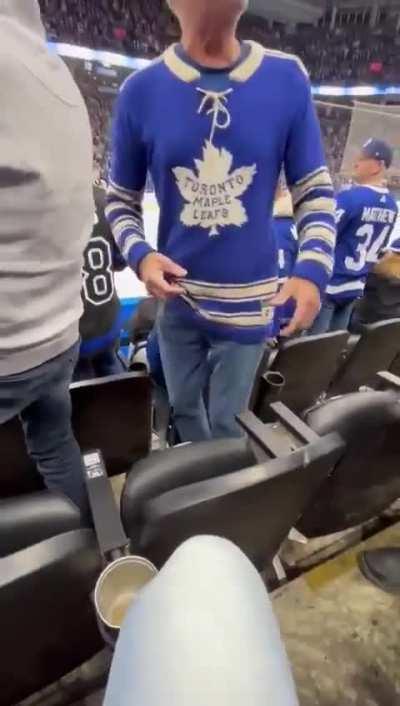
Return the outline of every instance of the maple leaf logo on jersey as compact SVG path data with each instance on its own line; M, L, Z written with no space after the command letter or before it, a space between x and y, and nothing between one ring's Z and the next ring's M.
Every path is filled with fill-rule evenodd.
M203 150L203 159L195 159L197 174L189 168L177 167L173 170L179 190L186 203L181 215L181 221L185 226L192 227L196 226L209 230L209 236L215 236L219 234L219 229L231 225L242 227L248 220L247 213L239 197L245 193L252 183L257 171L256 165L239 168L231 172L233 157L225 148L219 149L207 140Z

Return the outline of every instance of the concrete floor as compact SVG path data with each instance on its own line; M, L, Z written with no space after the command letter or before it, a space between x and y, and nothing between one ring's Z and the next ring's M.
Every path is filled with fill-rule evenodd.
M273 594L274 605L281 627L283 637L293 669L301 706L400 706L400 598L384 594L365 581L357 569L356 554L365 547L400 546L400 522L352 550L313 570ZM63 706L72 702L59 689L29 702L29 706ZM73 706L101 706L104 692L100 691L82 701L74 702ZM101 667L101 659L97 666Z
M354 549L310 572L274 594L274 604L280 623L283 637L295 675L301 706L400 706L400 598L384 594L365 581L359 572L356 563L356 555L363 547L400 546L400 523L383 532Z

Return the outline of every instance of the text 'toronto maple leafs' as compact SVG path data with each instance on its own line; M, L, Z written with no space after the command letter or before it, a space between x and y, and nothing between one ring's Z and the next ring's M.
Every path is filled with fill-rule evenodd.
M239 168L230 173L233 157L225 148L219 150L208 140L203 149L203 159L195 159L197 174L189 168L178 167L173 170L180 193L187 203L182 212L181 219L183 224L190 227L197 226L210 230L210 236L219 234L218 228L232 225L240 227L248 220L247 214L239 198L245 193L252 183L257 171L256 165Z

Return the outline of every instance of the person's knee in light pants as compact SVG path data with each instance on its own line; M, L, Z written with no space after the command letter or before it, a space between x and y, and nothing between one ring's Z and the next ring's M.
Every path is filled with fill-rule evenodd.
M157 328L162 363L175 423L182 441L199 441L215 438L241 436L241 431L235 417L246 409L257 369L266 344L247 345L211 338L198 327L183 320L171 313L167 306L159 316Z
M262 581L256 570L239 549L226 540L213 537L198 537L188 541L177 550L158 575L144 590L133 604L123 624L113 660L104 706L220 706L299 706L290 667L270 601Z

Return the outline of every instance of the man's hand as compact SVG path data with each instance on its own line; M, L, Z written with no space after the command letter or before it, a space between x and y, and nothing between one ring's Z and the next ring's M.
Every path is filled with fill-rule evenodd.
M154 252L144 257L139 266L139 276L145 285L149 293L159 299L164 300L181 295L185 290L174 281L187 275L187 271L162 254Z
M321 304L320 294L316 285L310 281L301 278L293 277L287 281L272 302L273 306L279 306L283 305L291 298L296 301L296 309L293 318L287 327L281 331L281 335L285 336L289 336L299 331L306 330L311 327L320 310Z

